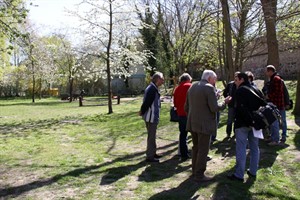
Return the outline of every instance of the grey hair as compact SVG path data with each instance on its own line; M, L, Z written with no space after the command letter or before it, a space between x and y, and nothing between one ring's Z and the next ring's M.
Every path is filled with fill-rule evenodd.
M190 81L192 81L192 77L187 73L183 73L179 78L179 82Z
M208 82L209 77L212 77L217 78L217 76L215 72L211 70L204 70L202 75L201 79L207 80Z
M155 82L153 83L157 82L157 81L160 77L162 80L163 76L163 73L159 72L155 72L152 77L152 82Z

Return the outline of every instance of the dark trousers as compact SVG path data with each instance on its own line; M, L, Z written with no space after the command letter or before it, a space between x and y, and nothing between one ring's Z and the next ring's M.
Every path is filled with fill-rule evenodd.
M179 129L180 133L179 138L179 146L181 157L187 157L188 155L187 137L187 133L189 132L186 131L187 117L185 116L179 116Z
M226 130L227 136L230 136L232 131L232 126L234 121L235 115L235 108L231 107L228 107L228 114L227 123Z
M204 174L205 170L206 172L207 159L208 151L209 153L210 141L211 135L200 133L191 132L192 136L193 145L192 150L192 172L194 177L199 179L203 178Z
M156 153L156 147L157 149L156 142L156 137L157 123L152 123L146 122L146 126L148 135L147 140L147 144L146 155L147 159L154 159L154 157Z

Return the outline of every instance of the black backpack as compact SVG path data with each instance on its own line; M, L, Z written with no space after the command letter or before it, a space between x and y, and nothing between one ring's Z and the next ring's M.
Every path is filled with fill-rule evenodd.
M247 86L241 86L247 89L251 92L258 98L262 100L265 104L264 106L260 106L258 110L253 111L251 114L252 122L253 126L256 130L268 128L271 124L277 120L281 123L281 116L280 112L277 107L273 103L269 102L267 102L258 95L254 90L254 89Z

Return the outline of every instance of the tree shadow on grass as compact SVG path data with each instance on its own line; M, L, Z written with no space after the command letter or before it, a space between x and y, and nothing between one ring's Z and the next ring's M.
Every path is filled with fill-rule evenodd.
M213 143L213 145L211 145L211 149L217 149L216 152L216 154L220 154L223 158L230 157L236 156L235 155L235 145L234 138L225 138L221 141L218 141Z
M54 127L59 130L60 125L69 124L78 124L81 120L72 118L68 117L64 117L66 118L58 119L49 119L34 121L28 121L20 123L15 123L5 124L0 127L0 135L13 135L14 137L19 136L24 136L24 132L25 133L29 131L34 130L48 129Z
M137 158L145 154L145 151L141 151L130 155L121 156L109 162L104 163L97 165L86 166L72 170L63 174L58 174L52 177L41 180L34 181L23 185L10 187L6 188L0 188L0 198L12 198L17 197L29 191L44 187L53 184L66 177L80 177L81 175L89 173L94 170L111 165L118 162L126 161L132 159ZM134 165L125 166L120 168L113 168L106 170L109 172L107 177L113 173L118 171L120 174L112 180L107 179L103 179L103 184L109 184L125 176L129 173L139 168L144 166L144 160ZM157 149L167 149L177 144L177 142L175 142L159 148ZM165 154L170 153L168 150Z
M140 181L140 177L150 177L144 174L150 169L151 169L149 173L150 173L151 178L156 177L158 178L156 179L163 179L171 176L177 173L179 173L179 171L174 171L173 168L177 166L178 162L178 159L174 159L174 157L170 159L160 163L147 163L145 160L140 162L136 164L110 168L105 171L106 175L103 176L101 180L100 185L104 185L111 184L128 175L132 172L138 170L138 169L147 165L146 170L140 175L139 179ZM171 147L176 145L177 147L177 142L173 142L173 143L167 145L158 149L158 150L167 149L169 150L163 152L162 156L166 156L172 153L178 149L176 147L171 149ZM143 181L147 181L149 179L143 179Z

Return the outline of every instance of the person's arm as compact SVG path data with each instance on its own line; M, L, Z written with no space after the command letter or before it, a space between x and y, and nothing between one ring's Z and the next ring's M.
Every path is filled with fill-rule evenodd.
M226 98L228 95L229 97L229 87L230 83L228 83L225 88L223 92L223 96Z
M150 87L148 91L146 91L144 101L141 107L141 109L140 114L142 115L146 113L146 112L152 104L155 98L156 90L154 87Z

